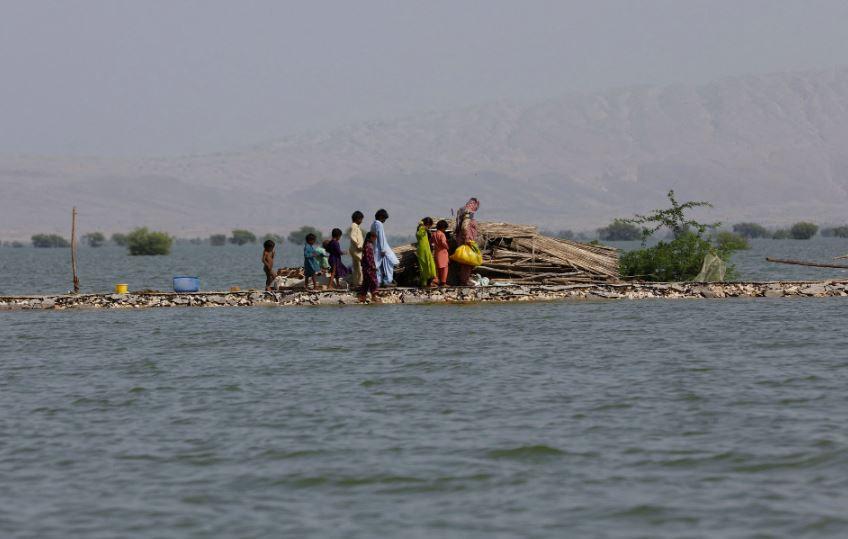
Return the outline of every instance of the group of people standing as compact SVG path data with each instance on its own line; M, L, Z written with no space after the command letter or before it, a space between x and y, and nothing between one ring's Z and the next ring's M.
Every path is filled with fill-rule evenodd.
M317 288L316 276L323 271L329 276L329 287L334 288L346 277L351 287L358 289L360 301L367 301L369 293L374 301L378 301L377 292L381 287L394 287L394 270L400 261L389 244L384 225L389 216L385 209L380 209L375 214L374 220L368 232L364 233L361 227L365 215L360 211L355 211L350 218L352 222L347 234L350 239L348 252L342 250L340 242L343 232L338 227L332 230L330 239L317 246L316 234L308 234L305 239L304 250L304 266L305 286ZM432 217L425 217L419 222L416 232L416 253L418 261L420 287L447 286L451 246L447 237L448 221L441 220L434 224ZM454 247L475 242L477 237L475 214L479 207L479 201L472 197L457 213L453 237L455 241ZM265 246L263 258L268 288L273 278L273 244ZM459 264L456 278L458 285L468 285L474 266ZM350 268L343 263L342 256L347 253L352 261Z

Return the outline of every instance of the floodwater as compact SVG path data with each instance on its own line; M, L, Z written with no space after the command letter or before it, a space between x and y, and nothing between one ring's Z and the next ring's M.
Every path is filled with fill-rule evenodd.
M464 306L368 306L233 309L161 309L122 311L0 311L0 537L44 538L189 537L839 537L848 536L848 350L842 317L848 307L845 298L604 301ZM132 288L168 286L172 269L200 274L206 287L251 283L258 256L226 272L227 264L250 249L187 247L168 257L135 261L115 249L87 250L84 286L110 288L117 268L135 267ZM763 255L825 259L848 251L848 242L775 242L736 261L741 273ZM2 289L49 282L39 268L11 275L9 254L58 264L58 250L2 249ZM835 270L802 275L761 263L756 278L836 277ZM218 264L191 266L204 248ZM818 252L780 252L784 246Z
M264 288L264 278L261 261L261 247L256 245L213 247L205 245L177 244L169 256L129 257L126 249L115 246L97 248L81 247L78 251L78 271L82 292L104 292L113 290L116 283L127 283L130 290L172 290L172 277L179 275L199 276L203 290L228 290L231 286ZM834 278L848 279L848 270L816 268L769 263L764 260L766 256L848 264L848 260L833 262L832 257L848 253L848 239L832 238L818 238L809 241L787 240L753 240L751 250L737 252L733 259L741 280L819 279ZM70 249L38 249L28 248L0 248L0 295L52 293L65 293L72 287ZM302 248L286 243L278 251L276 265L302 266ZM639 247L639 242L620 242L610 244L626 250Z

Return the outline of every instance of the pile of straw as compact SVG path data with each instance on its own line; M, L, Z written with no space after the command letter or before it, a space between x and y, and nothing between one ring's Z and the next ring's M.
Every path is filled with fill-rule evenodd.
M619 277L618 250L614 248L549 237L540 234L536 226L494 222L478 222L479 245L483 252L483 265L478 267L474 272L497 281L507 281L520 284L562 284L599 283L617 281ZM414 281L418 271L414 245L404 245L394 249L401 262L396 271L398 282L410 283ZM454 228L452 222L449 231Z

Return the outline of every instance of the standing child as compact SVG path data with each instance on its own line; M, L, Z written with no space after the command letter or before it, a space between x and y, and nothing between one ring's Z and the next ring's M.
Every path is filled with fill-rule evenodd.
M364 218L363 212L357 210L352 215L352 223L348 235L350 239L349 251L352 261L352 276L351 285L357 287L362 284L362 276L361 263L364 244L363 232L360 227Z
M445 233L448 227L448 223L444 220L440 220L436 225L437 230L433 233L434 255L436 269L436 273L439 286L446 286L448 277L449 257L449 247Z
M436 268L431 250L429 229L433 226L433 219L429 217L425 217L420 221L416 232L417 246L416 253L419 269L419 279L421 287L431 286L433 280L436 276Z
M310 277L312 281L313 288L317 289L317 285L316 276L321 270L319 258L321 258L315 246L316 238L315 234L310 233L305 237L304 254L304 274L305 278L304 287L308 288Z
M315 251L319 256L319 261L321 270L325 275L329 273L330 268L328 247L331 240L323 240L321 247L315 247Z
M350 269L343 264L342 258L343 252L339 241L342 236L342 230L338 228L334 228L331 233L332 238L327 247L329 255L330 273L329 288L335 288L337 284L337 279L342 279L346 277L350 274Z
M377 270L374 253L375 249L376 234L369 232L365 235L362 260L362 268L363 280L359 292L359 298L361 302L365 302L369 293L371 294L373 301L378 302L377 291L379 287L379 283Z
M263 268L266 277L265 290L271 290L272 283L275 277L274 272L275 242L269 239L264 242L263 247L264 249L262 257Z

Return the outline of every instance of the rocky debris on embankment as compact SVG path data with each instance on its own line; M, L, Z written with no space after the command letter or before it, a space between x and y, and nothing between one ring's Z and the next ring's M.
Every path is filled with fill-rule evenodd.
M578 299L668 299L784 297L848 297L848 281L794 281L790 282L705 283L637 283L562 285L525 285L445 288L441 289L395 288L381 290L380 295L383 303L392 304L453 303L543 301ZM41 296L0 296L0 310L47 309L122 309L168 307L233 307L268 306L346 305L358 303L356 294L348 291L308 291L301 289L289 289L275 292L250 291L240 292L205 292L184 294L168 293L90 294Z

